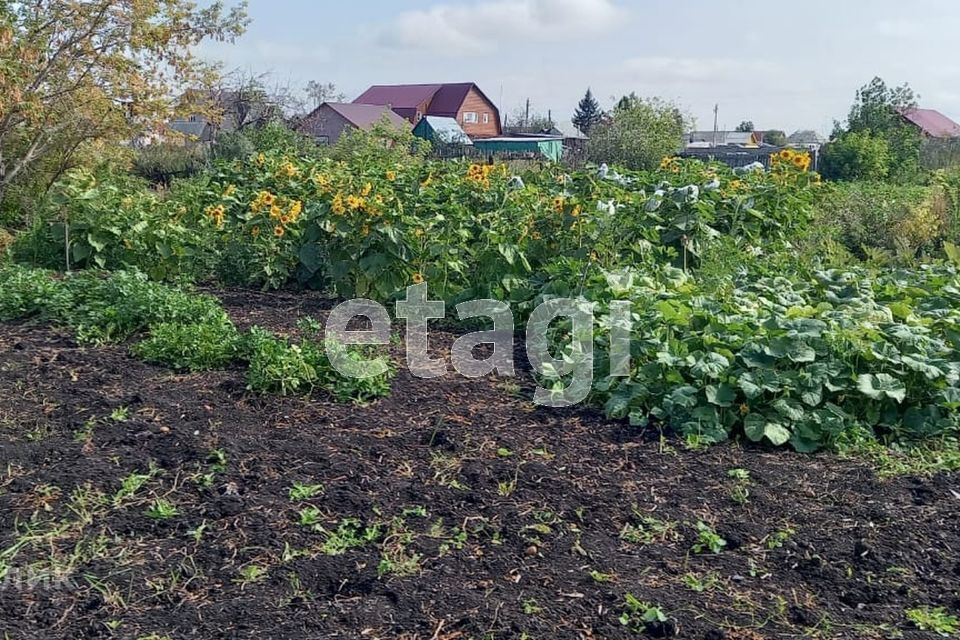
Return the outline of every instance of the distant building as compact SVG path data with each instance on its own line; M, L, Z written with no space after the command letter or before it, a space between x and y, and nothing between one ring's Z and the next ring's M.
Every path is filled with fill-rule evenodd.
M718 131L694 131L686 134L686 148L707 148L721 146L756 147L761 146L763 139L762 132Z
M912 108L900 111L901 115L905 121L915 126L924 137L938 139L960 138L960 125L948 117L938 111L931 109Z
M348 103L337 103L325 102L305 117L298 127L299 131L310 136L319 144L335 144L346 131L355 129L370 130L377 122L386 121L398 129L410 129L410 123L386 106Z
M787 145L796 148L802 148L811 151L818 151L826 142L825 138L813 130L799 130L787 137Z
M454 119L467 135L473 138L486 138L498 136L502 134L499 109L474 83L446 84L373 85L354 100L354 104L381 105L388 107L415 126L425 116L436 116Z

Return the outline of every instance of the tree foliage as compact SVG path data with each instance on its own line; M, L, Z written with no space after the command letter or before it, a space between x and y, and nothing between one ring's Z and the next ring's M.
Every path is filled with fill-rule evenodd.
M634 96L625 96L606 120L592 128L587 157L594 162L618 163L633 169L650 169L656 167L664 157L672 155L681 149L685 132L692 126L692 120L673 103L657 98L645 99Z
M346 95L332 82L322 82L311 80L306 84L306 93L309 100L311 108L316 108L326 102L341 102L346 99Z
M738 132L751 132L755 131L755 127L753 122L748 120L744 120L734 129Z
M768 144L775 146L785 146L787 143L787 137L785 132L781 130L777 130L768 130L763 133L763 141Z
M128 139L170 113L172 96L177 88L202 85L211 79L214 69L194 56L194 47L204 39L231 41L243 32L246 24L245 4L228 10L218 1L201 8L186 0L35 0L28 2L0 1L0 198L14 181L55 152L68 159L87 141Z
M838 180L883 180L889 176L891 161L890 145L887 139L880 135L875 135L868 131L845 133L824 148L822 162L824 176L829 179Z
M590 88L588 88L584 96L579 103L572 119L572 123L579 131L585 135L589 135L591 129L602 120L603 113L598 102L594 97Z
M905 122L902 115L904 111L917 106L917 97L908 84L890 88L880 77L876 77L856 92L855 100L849 112L845 123L836 122L830 147L837 145L836 150L825 152L825 174L840 179L850 179L865 175L881 176L900 182L907 182L917 177L920 172L920 158L921 136L915 127ZM857 151L868 155L859 159L852 157ZM886 162L886 167L882 168L876 165L880 161Z

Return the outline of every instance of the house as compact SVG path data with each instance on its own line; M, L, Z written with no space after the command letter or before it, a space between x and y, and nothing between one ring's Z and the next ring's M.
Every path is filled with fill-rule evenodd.
M799 130L787 137L787 146L805 149L809 151L817 151L826 143L826 139L814 130Z
M499 112L496 106L474 83L446 84L373 85L354 100L354 104L385 105L416 126L424 116L436 116L454 119L467 135L473 138L485 138L499 136L502 132Z
M940 112L932 109L911 108L900 111L901 117L907 122L917 127L923 136L928 138L943 139L956 138L960 137L960 125Z
M693 131L686 135L686 148L707 148L719 146L757 147L761 145L763 137L762 132L714 131Z
M209 142L214 139L216 131L216 127L203 116L199 115L192 115L182 118L173 119L166 124L166 129L181 134L187 141L196 142Z
M435 144L444 145L471 145L472 141L454 118L428 115L423 117L413 129L413 135L428 140Z
M305 117L298 127L299 131L314 138L320 144L331 144L337 142L345 131L356 129L369 130L377 123L384 120L398 129L409 129L410 125L406 120L386 106L362 104L325 102Z

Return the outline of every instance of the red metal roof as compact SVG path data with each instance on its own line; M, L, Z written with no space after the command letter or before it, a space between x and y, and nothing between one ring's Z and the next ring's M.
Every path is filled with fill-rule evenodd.
M429 102L442 86L438 84L416 84L412 85L373 85L352 102L356 104L381 105L389 105L393 108L408 109L415 108L424 102Z
M915 108L902 111L901 115L919 128L928 136L936 138L949 138L960 137L960 125L938 111L931 109L923 109Z
M475 90L492 106L495 120L499 124L500 116L496 105L473 83L448 83L444 84L373 85L353 101L355 104L388 105L397 113L411 120L415 120L418 107L424 103L428 103L426 112L419 115L431 115L445 117L456 117L460 108L471 89Z
M385 116L395 125L399 127L409 128L409 122L386 106L380 105L345 103L329 103L323 103L357 127L363 129L367 129L379 121Z

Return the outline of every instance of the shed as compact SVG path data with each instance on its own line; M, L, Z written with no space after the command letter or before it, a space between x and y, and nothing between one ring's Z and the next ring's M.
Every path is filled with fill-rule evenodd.
M562 159L563 151L563 139L559 137L533 136L523 137L498 137L474 140L474 148L480 152L493 155L500 154L535 154L557 163Z
M472 141L453 117L427 116L422 118L412 131L415 136L428 140L435 144L452 145L473 145Z

